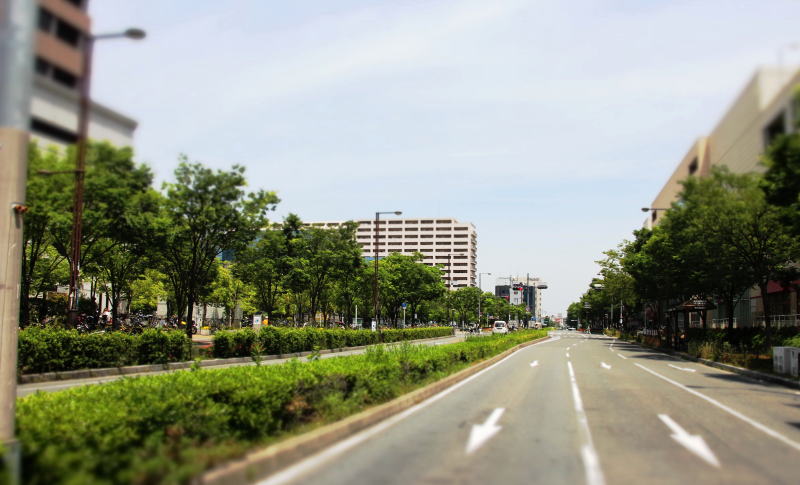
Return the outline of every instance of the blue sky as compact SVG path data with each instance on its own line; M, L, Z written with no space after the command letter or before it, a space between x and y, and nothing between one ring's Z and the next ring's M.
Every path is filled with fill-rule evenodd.
M759 65L775 64L780 49L797 41L800 0L569 0L371 0L268 1L264 0L93 0L90 7L96 33L136 26L147 30L148 38L142 42L111 41L96 46L93 97L139 120L135 146L140 160L152 166L160 181L169 180L180 153L212 166L246 165L252 187L277 191L282 200L274 219L295 211L305 220L369 219L376 210L402 210L407 217L454 217L478 227L478 270L499 275L531 273L550 283L542 302L548 313L561 312L582 293L597 270L594 261L640 226L645 217L638 208L648 205L696 137L708 132ZM784 52L786 63L800 60L797 50ZM494 276L482 280L486 289L494 284Z

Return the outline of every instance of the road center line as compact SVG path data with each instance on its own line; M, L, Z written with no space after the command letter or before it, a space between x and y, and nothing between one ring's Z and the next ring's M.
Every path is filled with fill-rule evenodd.
M636 362L635 365L657 377L686 391L704 400L770 436L799 451L800 451L800 443L796 442L776 431L723 404L718 401L680 383L658 373Z
M569 360L567 364L569 372L575 410L581 430L584 436L585 443L581 449L581 455L585 469L587 485L604 485L604 480L597 453L594 447L588 422L583 406L582 401L572 365Z
M485 373L503 363L520 352L539 345L557 341L560 337L553 337L548 340L533 344L509 355L497 362L465 379L417 404L374 425L362 431L332 445L258 482L258 485L278 485L290 482L304 475L308 472L391 427L406 418L439 400Z

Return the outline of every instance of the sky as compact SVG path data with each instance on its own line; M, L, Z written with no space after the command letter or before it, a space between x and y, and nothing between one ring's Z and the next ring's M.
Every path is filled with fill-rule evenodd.
M373 218L374 212L400 210L409 218L450 217L475 224L478 235L478 271L493 273L483 279L483 287L491 291L496 276L531 274L549 283L542 300L545 312L556 314L579 298L599 269L595 262L641 226L646 216L639 209L649 205L696 138L709 132L759 66L800 62L797 28L799 0L225 0L91 0L94 33L113 32L134 26L148 31L143 41L114 40L96 44L93 68L93 98L139 121L134 141L138 159L152 167L158 184L170 180L181 154L212 167L246 166L251 189L275 190L282 200L271 219L278 221L291 212L307 221Z

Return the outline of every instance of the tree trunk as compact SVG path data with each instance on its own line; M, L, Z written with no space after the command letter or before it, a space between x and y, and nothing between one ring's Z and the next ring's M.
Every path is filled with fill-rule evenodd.
M763 282L759 283L759 287L762 300L763 311L764 317L765 331L765 335L768 346L771 344L771 334L772 334L770 314L768 302L768 282Z
M187 337L191 342L192 338L192 321L194 301L194 296L190 292L187 299L186 324L186 331Z

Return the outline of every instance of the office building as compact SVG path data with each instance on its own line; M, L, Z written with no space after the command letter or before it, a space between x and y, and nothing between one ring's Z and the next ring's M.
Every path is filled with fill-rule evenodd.
M449 218L416 218L412 219L392 218L380 221L378 226L374 220L358 220L356 237L365 258L373 260L375 256L376 227L378 227L379 259L393 253L399 253L409 255L418 252L422 254L424 263L431 266L440 265L443 269L443 279L450 289L476 285L477 243L477 234L474 225ZM326 228L338 227L343 222L309 222L307 226Z
M76 143L78 136L79 89L83 71L85 35L91 31L91 20L87 12L88 0L37 0L38 6L37 32L35 42L34 79L32 93L30 131L33 139L47 145L67 146ZM129 146L133 144L133 135L138 123L132 119L98 103L90 103L89 138L100 141L107 141L117 146ZM0 9L5 1L0 0Z
M511 305L525 304L526 308L534 317L538 322L542 316L542 307L541 300L543 283L539 277L532 277L509 276L496 278L495 292L495 296L501 297L507 299Z

